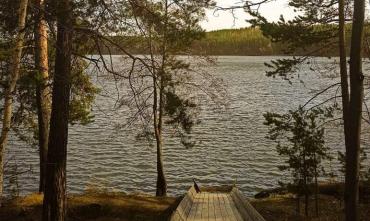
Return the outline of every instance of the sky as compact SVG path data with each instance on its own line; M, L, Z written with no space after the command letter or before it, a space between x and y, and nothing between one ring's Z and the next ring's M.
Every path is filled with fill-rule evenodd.
M229 29L247 27L248 23L245 21L248 17L246 13L242 9L238 9L240 10L235 11L235 22L231 11L223 11L207 10L207 20L203 21L201 24L204 29L208 31L223 29ZM287 4L287 0L278 0L265 4L261 6L259 11L270 21L277 21L282 13L287 19L292 18L294 14L291 8L289 8ZM241 0L216 0L218 6L226 7L238 4Z

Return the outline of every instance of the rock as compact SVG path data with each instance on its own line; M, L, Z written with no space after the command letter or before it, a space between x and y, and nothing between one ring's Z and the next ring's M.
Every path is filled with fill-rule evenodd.
M267 198L271 195L270 194L268 191L262 191L258 193L254 196L256 199Z

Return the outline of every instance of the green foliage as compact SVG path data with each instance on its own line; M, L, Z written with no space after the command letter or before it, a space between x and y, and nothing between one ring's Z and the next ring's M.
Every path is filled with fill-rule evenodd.
M293 185L297 187L296 191L299 194L309 194L309 190L308 186L319 173L319 171L324 171L322 164L322 160L330 160L329 149L325 144L323 123L326 118L331 115L331 109L324 110L319 108L306 111L300 106L297 111L290 111L286 114L268 113L264 114L265 120L264 124L270 127L267 138L276 142L277 144L276 149L279 155L286 157L283 165L278 166L279 169L284 171L286 170L291 172L293 179Z
M95 100L96 94L98 94L100 91L93 83L90 77L86 72L86 62L80 59L76 59L74 63L72 71L72 83L71 92L70 109L69 122L72 124L79 123L83 125L93 122L94 117L91 113L92 106Z
M191 99L185 99L178 96L173 90L165 91L166 95L166 103L164 108L166 112L166 115L170 118L164 123L175 126L179 125L182 130L178 130L178 135L181 139L181 143L186 147L192 147L195 143L190 140L190 137L184 134L191 134L193 126L198 122L195 120L197 116L194 110L197 106ZM185 133L181 132L184 131Z
M315 56L337 56L339 52L338 37L338 15L337 2L330 0L315 0L311 1L305 0L289 0L288 4L297 14L293 19L286 21L282 15L278 22L269 22L260 14L251 8L246 9L253 17L250 21L254 27L259 27L265 37L276 43L280 43L285 54L292 54L302 56L289 59L278 59L266 65L272 70L267 72L267 76L279 76L286 80L291 79L297 66L304 63L308 58ZM349 32L351 27L347 25L345 30ZM346 4L347 8L351 3L347 0ZM350 19L350 12L345 15ZM346 41L349 42L349 36ZM347 45L347 50L349 49Z
M18 0L2 0L0 6L0 32L0 36L4 35L5 34L14 34L14 32L17 26L19 4L21 2Z
M229 55L252 56L284 55L303 56L308 54L311 56L328 56L330 57L338 55L337 42L328 40L327 44L323 44L315 42L320 36L313 36L316 40L312 40L310 44L302 44L298 41L293 45L291 39L294 40L294 35L288 35L292 38L289 39L287 34L283 31L279 30L278 24L275 24L270 27L264 26L264 29L268 29L271 33L275 28L276 33L270 35L262 31L262 27L220 30L194 34L195 38L195 42L184 41L180 42L180 47L191 44L191 47L185 51L175 52L179 54L186 54L190 53L196 55ZM112 36L108 37L120 45L125 48L133 54L148 54L149 52L146 47L145 40L139 36ZM324 35L326 31L331 37L335 32L338 27L334 24L323 27L319 27L322 25L315 25L313 29L321 30ZM120 50L112 46L109 51L114 54L121 54ZM347 32L350 33L350 26L347 26ZM108 54L107 50L103 48L103 53ZM284 42L283 37L278 35L285 33ZM97 51L91 50L91 53L97 53ZM348 34L347 43L350 39ZM368 27L365 31L369 32Z
M272 62L270 63L265 62L265 66L266 66L272 70L266 71L266 75L270 77L274 77L278 76L290 82L291 83L290 79L294 78L294 74L298 71L297 65L301 64L302 60L304 60L305 59L295 57L291 58L284 58L270 61Z
M187 91L189 85L194 84L193 77L196 71L192 69L189 60L179 58L177 54L189 54L191 50L191 45L205 36L204 32L199 25L199 21L204 17L204 8L209 6L210 1L203 1L187 0L185 1L146 1L138 2L132 9L131 13L137 27L131 37L113 37L113 39L126 43L130 42L134 48L148 53L147 60L143 66L146 68L138 68L134 66L128 76L131 85L130 89L133 94L135 102L135 108L139 110L140 115L149 126L144 125L143 130L138 137L143 137L159 139L158 136L151 136L157 131L161 131L157 134L162 134L162 119L166 126L172 127L173 135L181 138L181 143L187 147L190 147L194 145L190 138L191 131L193 126L199 122L196 120L197 114L197 104L191 95L192 91ZM151 91L144 94L145 90ZM149 99L151 104L146 104ZM157 122L152 121L157 118ZM148 133L151 129L152 133Z
M244 29L221 30L217 31L207 32L205 38L199 41L194 42L193 47L193 53L198 54L221 55L265 55L280 54L281 52L279 49L279 44L274 44L267 38L263 36L261 31L257 28L242 28Z

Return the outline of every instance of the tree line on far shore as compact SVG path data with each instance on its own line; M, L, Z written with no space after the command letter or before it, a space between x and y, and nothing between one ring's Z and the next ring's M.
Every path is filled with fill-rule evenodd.
M287 43L276 41L263 34L259 27L246 27L248 28L232 29L228 29L205 32L202 38L194 41L188 51L182 53L186 55L190 54L195 55L205 55L228 56L294 56L303 56L309 51L313 51L313 56L332 57L338 57L340 52L334 47L330 47L326 50L322 50L314 44L312 47L301 48L297 48L293 51L287 51L286 49ZM132 36L113 36L112 38L121 45L131 45L127 49L134 54L141 54L150 53L142 45L142 41L140 38ZM112 47L110 52L103 50L105 54L111 53L116 54L121 54L120 50ZM350 35L351 27L347 25L346 29L347 37L346 42L350 41ZM369 26L365 26L365 35L370 32ZM347 44L347 54L351 50ZM96 54L98 51L91 51L92 54ZM323 28L318 25L317 25L317 29ZM331 24L331 26L335 26L335 24Z

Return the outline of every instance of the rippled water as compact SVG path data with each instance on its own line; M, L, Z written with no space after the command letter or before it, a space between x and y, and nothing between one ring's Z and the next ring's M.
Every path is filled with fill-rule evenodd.
M219 57L217 66L209 68L210 73L222 78L226 83L230 101L228 111L216 112L211 104L204 104L201 116L202 123L195 128L194 132L197 142L196 146L187 150L172 138L166 138L164 152L164 165L170 194L181 194L192 184L192 178L196 178L201 185L215 185L236 183L245 194L250 195L263 189L277 186L278 181L287 176L276 168L281 161L275 150L275 144L265 138L267 131L262 114L267 111L286 111L306 102L308 98L315 91L339 80L310 71L308 65L302 68L300 75L305 85L294 79L292 85L278 78L274 79L266 77L264 63L274 58L271 57ZM144 142L135 141L136 128L130 128L117 132L114 127L125 115L124 110L114 110L114 101L103 96L99 96L94 107L95 122L86 126L74 125L70 127L70 131L68 151L68 192L81 192L89 186L95 186L118 191L155 193L156 176L155 149L149 146ZM36 192L38 187L38 158L37 149L28 146L11 137L7 154L7 158L14 158L19 166L19 171L32 167L32 172L24 173L19 176L19 185L22 193ZM334 153L344 148L341 127L334 126L327 129L327 144ZM312 64L319 67L330 62L325 59L320 59ZM315 102L319 103L333 94L328 94L318 98ZM334 162L327 166L335 171L339 164ZM113 84L106 84L111 87L106 90L113 90ZM11 160L8 164L14 164L15 160ZM364 141L365 146L370 144Z

